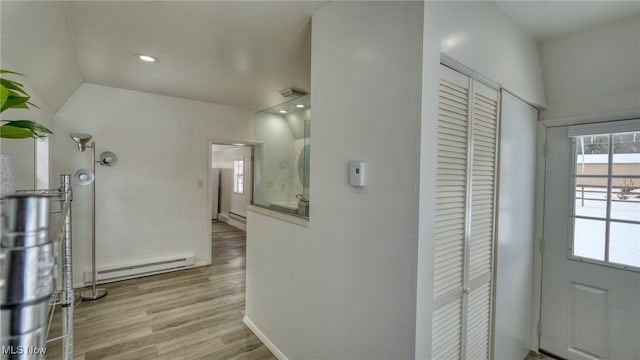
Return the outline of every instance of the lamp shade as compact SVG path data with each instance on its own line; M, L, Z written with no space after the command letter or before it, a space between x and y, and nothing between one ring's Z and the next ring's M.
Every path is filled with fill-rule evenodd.
M110 167L114 167L118 162L118 156L114 153L110 151L105 151L100 154L100 159L99 163L104 166Z
M77 184L78 185L88 185L92 183L94 181L95 177L94 173L91 170L87 169L79 169L74 172L73 177L73 182Z

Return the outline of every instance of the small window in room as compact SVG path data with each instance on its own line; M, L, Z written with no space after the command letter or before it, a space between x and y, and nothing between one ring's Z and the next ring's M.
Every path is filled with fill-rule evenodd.
M243 194L244 190L244 160L234 160L234 193L241 194Z
M572 228L573 232L571 254L573 259L591 261L632 270L640 271L640 131L634 132L613 133L600 135L586 135L573 137L574 149L573 183L575 188Z

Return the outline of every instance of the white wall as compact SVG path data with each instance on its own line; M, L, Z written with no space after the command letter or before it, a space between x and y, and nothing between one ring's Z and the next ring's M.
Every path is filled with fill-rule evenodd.
M297 195L300 194L307 198L308 196L309 189L303 185L304 171L301 172L299 166L299 157L304 154L301 153L305 145L310 145L310 130L311 110L307 108L306 109L292 113L287 114L286 118L294 137L291 157L292 163L288 197L289 201L298 202Z
M545 106L545 100L540 63L540 57L536 41L512 22L492 1L431 1L426 2L427 11L436 14L431 18L435 23L431 28L436 34L437 40L443 53L501 85L515 94L533 104Z
M306 109L287 114L286 117L288 123L291 129L292 134L295 139L301 139L305 137L305 121L309 121L311 118L311 110L307 108Z
M495 324L495 335L494 358L498 360L517 359L524 359L531 348L530 340L533 308L533 275L536 151L536 130L538 119L538 111L506 92L502 92L500 143L499 195L497 239L497 257Z
M251 171L252 167L251 156L251 147L242 147L234 151L232 155L232 160L243 160L244 162L244 175L243 192L242 194L233 192L233 187L231 187L231 202L230 211L232 212L246 217L246 208L250 204L252 196L252 185L251 180L252 176ZM233 177L233 170L232 172L232 179Z
M119 163L113 168L96 166L97 268L143 262L148 260L194 254L198 265L210 262L210 203L206 183L209 170L210 137L244 140L253 138L253 112L237 108L89 84L83 84L56 115L55 130L58 137L54 150L56 172L72 173L76 169L90 166L88 152L79 153L69 134L73 132L88 132L97 143L96 156L107 149L119 155ZM90 186L74 186L73 221L74 283L81 282L83 271L90 269ZM197 187L200 180L203 187Z
M634 112L640 117L640 16L636 15L581 31L542 41L540 45L545 88L549 107L543 112L544 119L556 119L617 112ZM616 120L604 118L600 120Z
M435 176L437 147L437 119L440 53L444 53L465 66L494 81L531 103L545 105L538 48L535 41L510 21L493 2L436 2L426 1L424 11L424 19L422 86L421 153L420 193L419 256L417 279L415 359L429 359L431 355L431 330L434 222L435 216ZM525 332L522 324L501 326L500 331ZM497 269L498 277L506 275L510 269L504 267ZM502 118L503 122L516 126L518 119ZM518 346L516 341L510 343L504 342L509 346Z
M5 69L20 72L27 76L23 78L11 77L19 82L23 83L32 100L41 109L7 111L2 114L2 119L27 119L36 121L52 129L54 114L81 84L82 80L77 59L70 36L65 2L56 1L46 2L34 1L2 1L0 5L1 67ZM33 140L21 140L1 139L0 144L0 152L13 154L16 159L18 189L59 187L59 178L57 173L53 173L50 180L50 154L56 135L49 137L48 143L35 144Z
M418 238L418 212L421 60L422 26L422 2L331 2L313 16L312 31L313 156L311 162L310 227L303 228L249 211L248 219L246 315L289 359L408 359L414 356L416 277ZM364 160L368 166L367 188L357 190L348 185L348 164L349 160Z
M224 218L228 218L229 213L231 210L231 203L233 184L233 172L232 168L220 168L220 205L219 214L222 214Z
M256 194L256 203L267 206L273 202L286 202L294 197L290 196L292 185L292 181L297 164L294 164L293 150L294 148L294 135L288 120L284 116L268 113L263 113L257 115L255 126L256 139L264 144L258 150L256 158L260 160L259 167L260 180L263 185Z
M239 147L237 148L228 148L222 149L213 153L213 163L215 169L220 169L222 181L221 198L221 208L219 212L227 216L230 211L246 217L246 207L250 204L252 191L251 176L251 170L252 166L251 159L251 147ZM233 160L244 160L245 172L245 180L243 194L234 193L233 164Z

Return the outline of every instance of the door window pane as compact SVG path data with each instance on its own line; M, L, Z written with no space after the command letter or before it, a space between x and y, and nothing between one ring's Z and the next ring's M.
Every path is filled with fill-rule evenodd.
M574 247L573 252L575 256L599 260L605 260L605 239L606 221L584 219L576 218L574 224Z
M623 265L640 269L640 131L599 135L589 135L574 137L574 176L575 192L574 197L573 256L601 261L606 264Z
M575 215L580 216L606 218L607 202L607 184L608 180L606 177L600 178L594 178L576 177L576 183L575 206Z
M588 135L588 136L575 137L576 171L576 175L593 175L608 176L608 159L609 135Z
M636 177L640 175L640 132L631 132L627 133L613 134L613 153L612 174L616 176L624 176L622 177L616 177L612 179L613 193L611 215L613 219L640 221L640 179Z
M609 260L615 263L632 266L640 268L640 224L621 223L617 222L610 222L610 237Z
M623 179L618 179L613 185L620 186L626 185L632 191L640 188L639 180L631 177L634 176L640 176L640 132L632 132L628 133L613 134L613 155L612 174L619 176L630 176L629 178ZM636 192L636 195L640 195L640 192Z
M611 219L618 220L623 220L640 221L640 199L633 196L621 195L620 188L615 188L614 186L613 190L611 208Z

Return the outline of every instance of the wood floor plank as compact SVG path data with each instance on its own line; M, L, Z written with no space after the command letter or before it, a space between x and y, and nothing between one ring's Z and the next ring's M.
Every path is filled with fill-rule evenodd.
M137 348L129 351L122 349L118 349L113 352L107 352L103 349L88 352L85 356L85 360L99 360L103 359L118 360L155 360L159 355L155 345L148 345L146 346Z
M104 285L110 293L104 298L94 302L84 301L76 305L74 319L74 360L144 360L148 359L161 360L231 359L242 360L272 360L276 358L242 322L245 298L246 232L214 220L212 226L212 264L208 266L124 281ZM47 359L61 359L60 340L48 344ZM54 315L50 337L60 336L60 312L58 308Z

